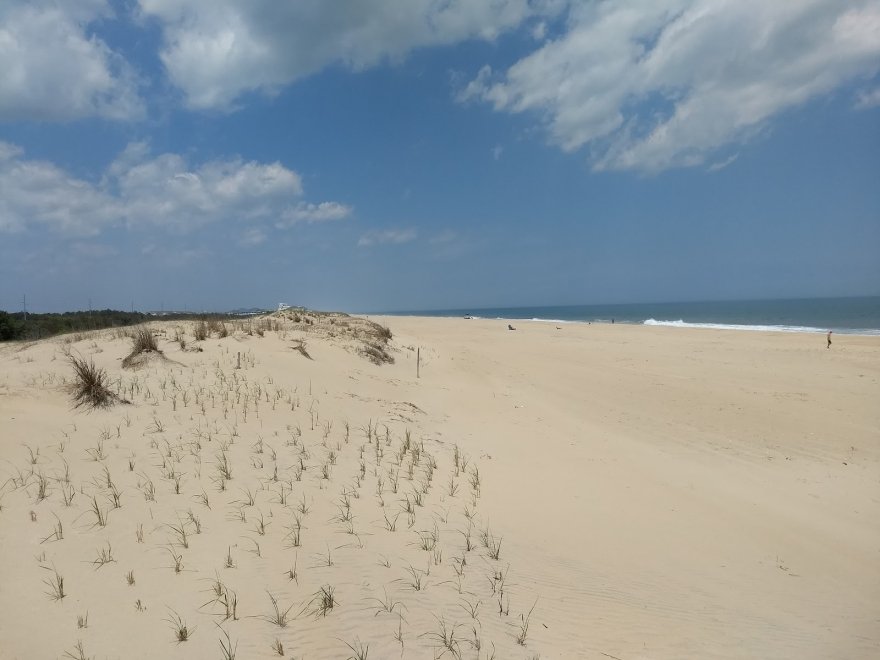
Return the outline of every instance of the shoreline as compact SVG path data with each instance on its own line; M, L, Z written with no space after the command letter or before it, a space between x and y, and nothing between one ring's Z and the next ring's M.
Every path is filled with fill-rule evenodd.
M443 315L434 316L419 314L363 314L364 317L375 318L455 319L466 320L540 323L544 324L597 325L642 326L664 328L675 328L689 330L710 330L779 333L816 335L828 333L828 328L801 326L732 324L688 322L681 320L658 321L654 319L647 319L640 322L623 320L614 322L610 319L583 320L575 319L556 319L533 317L494 317L474 315L463 316ZM832 333L850 336L869 337L880 336L880 329L866 328L841 328L831 327Z
M880 296L859 296L858 297L708 301L650 303L560 305L543 305L507 307L459 308L426 310L392 311L381 315L461 318L466 316L512 321L537 320L543 322L609 323L613 320L620 324L635 325L659 325L679 327L712 327L720 329L731 329L797 332L826 332L830 330L841 334L880 335Z

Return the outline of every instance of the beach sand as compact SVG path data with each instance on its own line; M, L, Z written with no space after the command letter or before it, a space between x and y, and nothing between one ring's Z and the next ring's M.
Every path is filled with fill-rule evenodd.
M280 657L315 658L396 658L859 658L880 655L880 338L839 335L829 351L822 335L528 322L459 319L375 317L392 330L392 364L372 364L342 318L308 327L285 320L261 337L244 325L227 337L194 342L191 323L156 323L164 356L135 371L120 367L132 341L114 330L0 348L0 658L81 657L108 658L222 658L229 643L239 659ZM67 353L93 359L130 403L92 411L73 408L68 388L72 373ZM187 351L171 340L177 327L187 332ZM187 624L188 640L177 642L177 616ZM220 477L224 459L233 478Z

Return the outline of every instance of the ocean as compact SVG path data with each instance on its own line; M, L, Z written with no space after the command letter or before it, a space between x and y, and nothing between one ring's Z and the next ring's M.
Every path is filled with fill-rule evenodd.
M663 303L481 308L384 312L391 315L488 318L511 320L528 320L561 323L572 322L643 324L647 325L789 332L826 332L831 329L836 333L849 334L880 335L880 296L864 297Z

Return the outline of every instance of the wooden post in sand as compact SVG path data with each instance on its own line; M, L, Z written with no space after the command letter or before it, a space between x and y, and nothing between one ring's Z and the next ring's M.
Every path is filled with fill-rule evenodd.
M420 376L420 347L418 347L417 350L417 378L421 377Z

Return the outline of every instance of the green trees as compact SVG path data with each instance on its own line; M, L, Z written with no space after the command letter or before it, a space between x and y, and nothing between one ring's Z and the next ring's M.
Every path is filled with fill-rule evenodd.
M0 310L0 341L6 341L20 338L20 336L23 332L21 325L16 319L4 311Z

